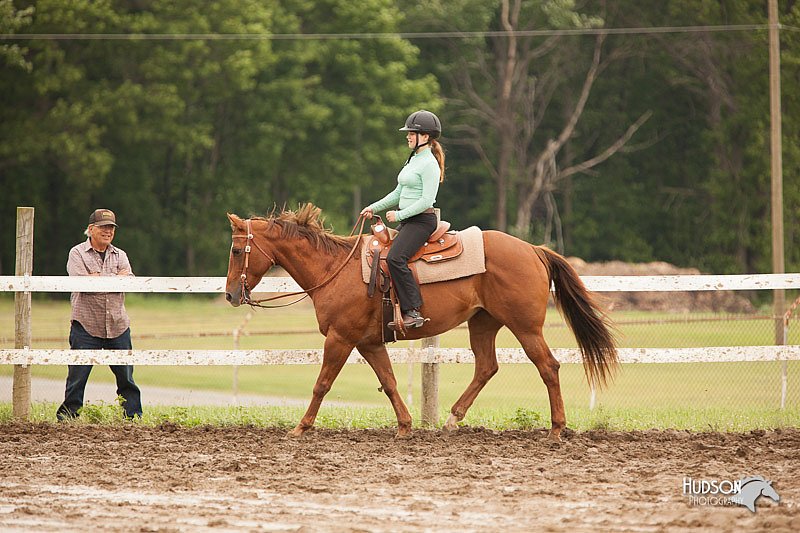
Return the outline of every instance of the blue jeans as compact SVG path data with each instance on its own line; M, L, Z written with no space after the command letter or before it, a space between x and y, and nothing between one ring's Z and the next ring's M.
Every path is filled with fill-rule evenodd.
M56 415L59 420L79 416L79 409L83 407L84 394L86 385L93 365L70 365L66 383L65 400L58 409ZM106 339L90 335L78 321L72 321L69 339L70 349L93 349L126 350L132 349L131 337L129 328L118 337ZM142 411L140 391L133 379L133 365L109 365L116 378L117 394L124 398L123 409L127 418L141 417Z

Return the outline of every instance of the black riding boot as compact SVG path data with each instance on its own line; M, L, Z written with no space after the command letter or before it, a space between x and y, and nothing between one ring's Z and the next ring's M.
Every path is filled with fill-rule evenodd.
M422 317L418 307L402 313L403 325L405 329L416 328L423 326L425 322L429 321L431 319ZM388 324L390 328L395 329L397 324L393 321Z
M419 309L415 308L410 310L403 314L403 320L405 328L413 328L420 327L426 322L430 320L430 319L422 317Z

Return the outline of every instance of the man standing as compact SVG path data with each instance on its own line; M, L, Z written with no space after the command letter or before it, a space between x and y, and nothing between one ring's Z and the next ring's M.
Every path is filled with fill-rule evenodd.
M128 350L132 349L128 315L124 306L124 293L78 293L71 293L71 326L69 339L70 349L95 349ZM117 227L115 214L107 209L97 209L89 216L89 224L85 232L88 237L86 241L73 247L70 251L66 270L70 276L133 276L127 253L111 244ZM65 399L56 413L59 420L77 417L83 404L85 387L93 365L70 365L66 384ZM123 407L126 418L142 417L140 390L133 382L133 365L111 365L110 367L116 378L118 396L124 398Z

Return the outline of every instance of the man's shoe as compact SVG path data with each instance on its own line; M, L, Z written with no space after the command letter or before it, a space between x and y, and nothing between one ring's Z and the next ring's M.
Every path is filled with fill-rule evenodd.
M423 326L425 322L429 321L431 319L422 317L421 312L417 309L413 309L406 312L402 314L403 321L403 325L405 329L413 328L417 328ZM396 329L396 323L393 321L387 325L392 329Z
M79 416L78 413L73 412L68 409L59 409L56 414L57 420L60 422L64 422L76 419Z

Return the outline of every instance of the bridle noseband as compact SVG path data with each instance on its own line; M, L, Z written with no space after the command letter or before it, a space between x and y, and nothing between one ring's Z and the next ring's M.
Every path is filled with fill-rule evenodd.
M356 240L345 261L326 279L314 287L302 291L274 296L269 298L258 300L251 300L249 294L249 288L246 281L249 262L249 255L251 252L251 242L266 258L270 260L271 265L266 271L277 265L275 259L262 249L254 239L251 228L251 219L246 219L246 235L232 235L232 239L241 238L246 239L244 251L244 266L240 278L241 292L239 301L240 305L244 303L254 307L283 307L297 303L308 296L313 291L324 286L337 276L341 272L353 255L358 247L360 239ZM301 293L305 296L288 304L273 306L267 306L261 305L262 302L300 295ZM350 236L354 234L357 226L361 223L359 230L359 236L363 231L364 226L367 219L364 215L360 215L351 231Z

